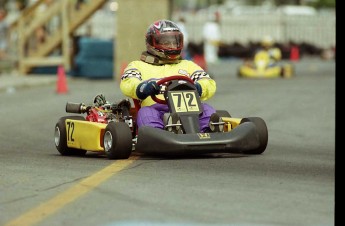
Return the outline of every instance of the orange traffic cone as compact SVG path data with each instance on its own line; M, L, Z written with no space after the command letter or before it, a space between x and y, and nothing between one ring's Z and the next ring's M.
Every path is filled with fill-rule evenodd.
M57 87L56 92L59 94L63 94L68 92L67 83L64 67L63 66L59 66L57 70L57 77L58 75L57 82Z
M119 76L121 76L128 64L126 63L128 62L122 62L120 71L121 75Z
M290 60L293 61L299 61L300 56L299 55L299 48L296 46L292 46L290 52Z

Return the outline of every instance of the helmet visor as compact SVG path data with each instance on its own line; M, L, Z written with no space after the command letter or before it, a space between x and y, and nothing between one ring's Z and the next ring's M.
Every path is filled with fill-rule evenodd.
M162 34L158 35L154 34L153 37L153 44L155 48L163 50L181 50L183 47L183 35L179 32L171 32L168 34Z

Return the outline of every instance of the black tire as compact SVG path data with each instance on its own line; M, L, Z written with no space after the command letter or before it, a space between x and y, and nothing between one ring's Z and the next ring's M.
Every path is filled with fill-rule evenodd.
M105 129L103 141L104 149L106 154L109 159L127 159L131 155L132 149L132 133L128 125L124 122L110 122Z
M260 143L258 148L254 150L245 151L244 153L247 154L262 154L265 150L267 146L268 140L268 132L267 127L265 122L262 118L258 117L246 117L248 118L244 118L241 120L241 124L245 122L251 122L255 124L257 133L259 137L259 143Z
M165 125L180 124L181 124L181 122L179 117L177 113L169 113L164 116L165 124ZM167 131L172 132L176 134L181 134L185 133L183 131L182 126L171 126L166 128Z
M66 131L65 120L68 119L78 120L85 121L85 118L81 116L68 116L64 117L61 117L55 126L54 139L56 149L58 150L61 155L65 156L69 156L74 155L81 156L85 155L87 151L82 149L68 148L67 145L67 138Z
M224 125L212 125L212 123L221 123L222 121L221 117L231 117L230 113L228 111L224 110L216 110L216 113L213 113L210 118L210 120L209 127L212 132L223 132L224 130Z
M230 113L228 111L224 110L216 110L216 113L221 117L231 117Z
M237 71L237 78L242 79L243 78L243 74L242 76L241 72L239 68Z
M288 65L283 65L281 69L282 73L281 71L281 76L284 78L291 78L293 77L295 72L294 73L294 69L293 65L290 65L286 64Z

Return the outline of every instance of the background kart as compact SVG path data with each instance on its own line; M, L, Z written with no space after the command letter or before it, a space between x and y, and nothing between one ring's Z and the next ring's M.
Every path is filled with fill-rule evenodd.
M269 65L270 63L270 57L267 51L262 50L256 53L253 60L251 61L246 60L243 65L240 66L238 70L238 77L243 78L280 78L278 77L285 78L291 78L294 74L294 69L292 65L291 64L278 62L273 65Z
M129 112L130 108L130 103L128 100L124 100L117 104L109 104L102 95L97 95L92 105L86 105L82 103L74 103L68 102L66 105L66 112L71 113L86 114L85 118L81 116L66 116L59 119L55 126L55 146L61 155L85 155L87 151L105 153L109 159L121 159L128 158L132 152L133 122Z
M133 100L134 107L129 100L125 99L115 104L109 104L101 94L95 97L94 104L88 105L81 103L66 103L66 113L86 114L85 118L81 116L66 116L59 119L55 127L55 146L61 155L84 155L88 151L104 153L110 159L124 159L129 157L133 151L149 154L193 154L216 153L231 153L260 154L265 151L268 140L268 133L266 124L262 118L258 117L234 118L225 110L219 110L212 115L209 123L210 131L206 133L200 133L199 116L202 112L201 102L193 81L185 76L172 76L161 79L157 83L160 87L160 94L150 96L153 100L159 103L168 105L170 112L164 115L164 130L147 126L137 127L136 122L136 116L140 106L138 100ZM164 99L159 98L164 95Z

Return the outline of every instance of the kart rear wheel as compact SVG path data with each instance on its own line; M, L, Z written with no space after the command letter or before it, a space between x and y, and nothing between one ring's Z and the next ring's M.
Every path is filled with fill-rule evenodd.
M282 69L281 76L284 78L289 78L293 77L294 73L294 69L292 65L288 64L284 65L283 64Z
M256 131L259 138L259 146L257 149L253 150L246 151L243 153L248 154L262 154L265 150L267 146L268 140L268 132L267 127L265 122L262 118L258 117L246 117L248 118L243 118L241 121L241 123L247 122L251 122L255 124L256 128Z
M104 149L106 154L109 159L128 159L132 151L132 133L128 125L124 122L110 122L106 127L105 129L103 141Z
M238 69L237 72L237 74L236 74L238 78L243 78L243 76L240 69Z
M77 120L85 121L85 118L81 116L67 116L65 117L61 117L55 126L54 139L55 144L56 148L59 152L61 155L66 156L74 155L81 156L85 155L87 151L86 150L71 148L67 147L67 140L66 127L65 123L66 119L70 119Z

